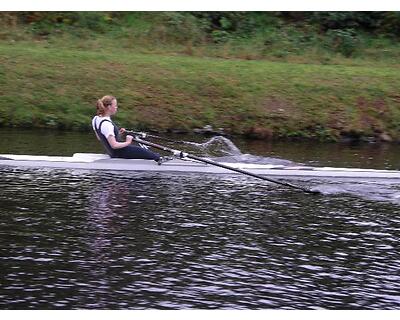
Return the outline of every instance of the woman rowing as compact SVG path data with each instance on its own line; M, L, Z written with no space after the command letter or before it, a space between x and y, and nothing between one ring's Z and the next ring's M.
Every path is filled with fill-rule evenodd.
M106 95L96 102L97 115L92 120L92 126L97 138L102 144L109 155L113 158L138 159L156 160L159 164L164 161L160 155L142 147L131 145L133 138L131 135L126 135L125 141L120 141L119 136L127 131L123 128L119 128L110 118L117 113L118 107L117 100L114 96Z

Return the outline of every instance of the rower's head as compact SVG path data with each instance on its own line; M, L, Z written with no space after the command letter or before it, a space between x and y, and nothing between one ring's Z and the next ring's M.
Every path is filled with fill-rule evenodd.
M109 116L114 115L117 111L118 107L117 103L117 99L113 96L109 95L106 95L97 101L96 106L97 111L97 115L102 116Z

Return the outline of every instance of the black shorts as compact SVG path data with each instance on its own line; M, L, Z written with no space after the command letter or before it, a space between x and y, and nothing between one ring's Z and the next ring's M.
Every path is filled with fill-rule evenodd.
M149 150L138 146L129 145L129 146L119 149L114 149L114 152L113 157L117 158L132 159L140 159L153 160L157 161L160 159L160 155Z

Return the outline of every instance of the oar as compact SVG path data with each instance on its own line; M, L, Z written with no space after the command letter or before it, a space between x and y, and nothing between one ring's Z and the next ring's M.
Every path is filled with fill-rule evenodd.
M133 140L141 144L153 147L164 151L169 152L181 158L187 158L195 160L233 171L240 173L260 179L285 186L286 186L303 191L307 193L316 194L320 194L319 191L309 189L301 186L295 185L285 182L276 180L269 178L247 171L237 168L233 167L217 162L207 159L192 155L182 151L176 150L160 145L150 142L146 141L134 136Z
M181 140L174 140L156 135L150 134L143 132L139 132L128 130L126 130L126 133L129 134L138 135L139 137L146 138L146 137L153 138L160 140L166 141L174 143L185 144L191 144L190 142Z

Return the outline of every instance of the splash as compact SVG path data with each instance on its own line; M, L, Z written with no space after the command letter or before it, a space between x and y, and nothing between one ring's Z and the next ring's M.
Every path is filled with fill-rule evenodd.
M200 152L207 156L217 157L226 156L238 156L242 155L240 150L232 141L225 137L221 136L214 136L207 141L202 143L188 142L186 143L196 148Z
M240 149L229 139L225 137L221 136L214 136L205 142L201 143L191 142L185 142L185 144L190 146L194 149L192 150L201 156L214 158L215 160L220 162L241 163L264 164L285 165L293 165L298 164L291 161L283 159L269 157L265 157L242 153Z

